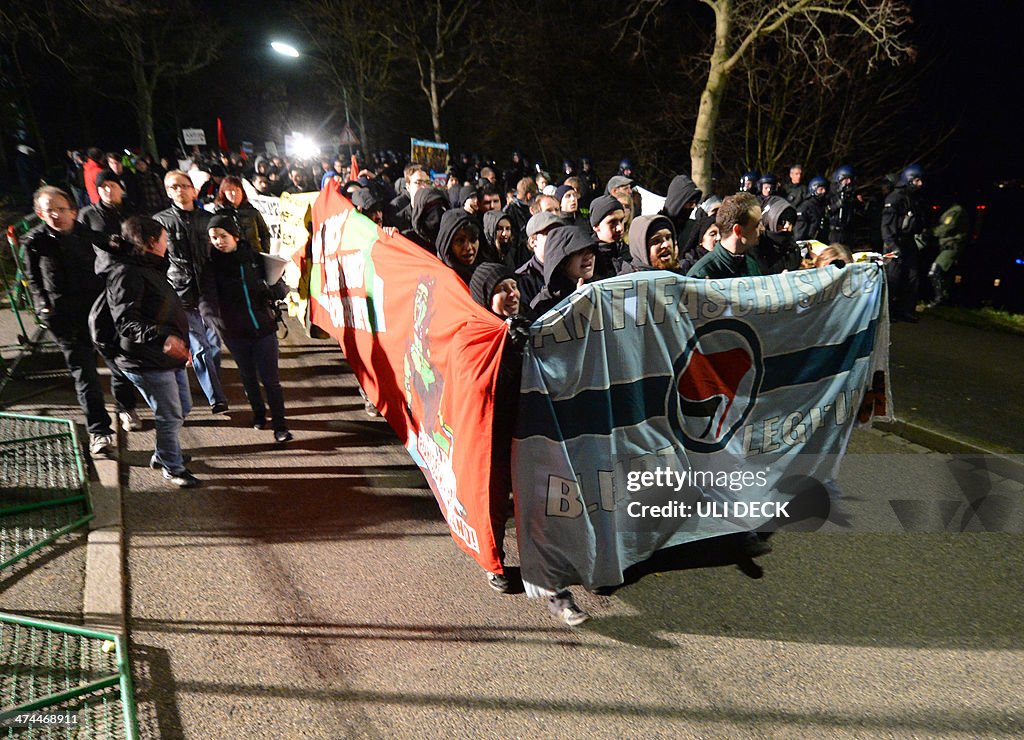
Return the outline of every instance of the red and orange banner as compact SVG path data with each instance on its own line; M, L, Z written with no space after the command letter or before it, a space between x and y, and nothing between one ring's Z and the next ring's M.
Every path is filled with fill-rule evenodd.
M464 283L434 256L400 236L388 237L370 220L358 213L334 186L322 190L313 207L312 267L310 277L310 319L337 339L364 392L385 417L425 475L457 543L487 571L502 572L490 518L490 496L508 497L508 490L491 492L492 446L495 389L506 332L505 324L473 301Z

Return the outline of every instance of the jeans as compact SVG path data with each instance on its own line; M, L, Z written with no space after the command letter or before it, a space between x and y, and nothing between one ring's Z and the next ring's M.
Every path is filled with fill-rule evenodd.
M130 380L116 364L114 355L109 356L102 354L104 360L111 373L111 392L114 398L117 411L134 411L137 405L134 385Z
M265 389L274 431L287 431L282 387L280 382L278 361L279 349L276 333L271 333L255 339L224 335L224 340L238 367L245 393L256 419L261 420L266 418L266 409L260 391L259 381L261 380Z
M182 459L179 434L185 418L191 409L191 396L187 378L184 368L173 370L123 371L139 391L153 412L156 432L154 459L158 464L172 473L180 473L186 469Z
M56 340L64 357L66 364L72 375L79 404L86 417L89 434L112 434L111 419L106 410L102 388L97 369L96 351L87 330L68 337L55 336Z
M189 327L189 344L192 357L192 367L198 381L210 405L227 402L219 377L221 350L220 340L215 331L206 325L197 309L186 309Z

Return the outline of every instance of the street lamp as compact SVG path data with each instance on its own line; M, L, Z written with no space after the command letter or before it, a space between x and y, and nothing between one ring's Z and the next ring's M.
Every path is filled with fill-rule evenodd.
M270 45L273 50L277 53L292 58L297 58L304 56L313 59L321 64L327 64L327 61L322 53L313 51L308 51L303 54L294 46L285 42L277 41L272 41ZM347 86L342 86L346 127L347 130L350 126L350 114L348 101ZM348 145L351 153L351 144Z
M287 43L278 41L273 41L270 45L274 51L284 56L292 58L296 58L300 57L300 52L293 46Z

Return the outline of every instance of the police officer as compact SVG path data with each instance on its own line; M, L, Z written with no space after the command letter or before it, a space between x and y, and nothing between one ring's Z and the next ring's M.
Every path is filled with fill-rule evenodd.
M856 199L854 187L855 172L850 165L842 165L836 169L831 178L831 189L827 211L829 219L829 242L839 242L848 246L852 246L853 230L853 223L856 211Z
M915 309L918 291L918 250L915 238L924 231L924 212L920 192L923 185L924 169L918 164L911 164L902 171L895 188L885 199L881 223L881 233L884 249L895 254L896 258L890 261L886 266L889 289L890 312L892 321L905 321L916 323Z

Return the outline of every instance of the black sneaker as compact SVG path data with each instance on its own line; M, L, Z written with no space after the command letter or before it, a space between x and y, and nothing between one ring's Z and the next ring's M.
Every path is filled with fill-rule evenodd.
M294 439L293 435L287 430L278 430L273 433L276 443L283 443L291 441Z
M211 413L215 415L226 414L229 410L229 405L225 402L215 402L211 407Z
M201 486L201 481L185 468L180 473L173 473L164 467L162 474L163 478L167 481L180 488L191 488Z
M265 417L254 417L252 421L252 428L259 430L264 430L267 426L267 422Z
M486 575L487 581L490 588L499 593L508 594L512 592L512 585L508 578L504 575L495 573L488 572Z
M773 546L767 541L761 538L757 532L752 531L742 534L743 539L741 546L743 554L750 558L758 557L773 552Z

